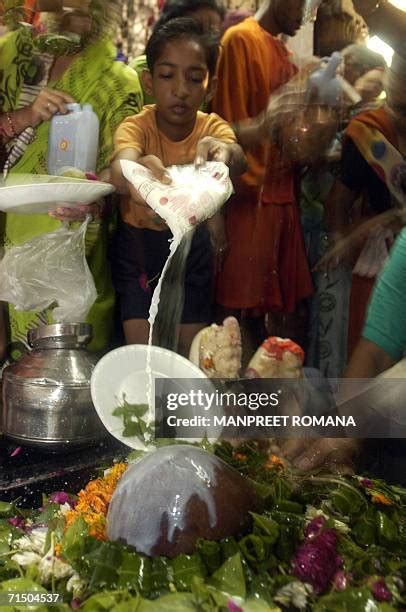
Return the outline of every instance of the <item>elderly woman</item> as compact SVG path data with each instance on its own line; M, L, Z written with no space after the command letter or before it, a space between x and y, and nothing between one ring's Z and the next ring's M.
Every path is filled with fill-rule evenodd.
M5 169L12 173L48 174L46 165L50 120L56 113L67 113L66 104L73 101L92 105L100 121L100 134L97 170L99 174L108 166L113 146L113 135L116 128L124 118L139 111L141 104L141 91L136 73L121 63L115 61L115 50L109 39L120 13L120 2L111 0L37 0L36 8L40 12L36 30L31 31L16 24L14 30L0 40L0 135L6 154ZM107 217L98 215L89 226L86 238L87 259L96 284L98 297L88 316L88 320L93 326L92 350L101 350L107 347L112 326L114 298L106 255L110 221ZM56 230L60 225L60 219L79 220L89 212L94 212L95 207L82 207L74 217L65 210L56 218L41 214L28 216L7 214L5 220L4 241L6 248L22 243L38 235ZM16 312L10 305L9 312L12 343L24 343L28 329L52 321L52 312Z

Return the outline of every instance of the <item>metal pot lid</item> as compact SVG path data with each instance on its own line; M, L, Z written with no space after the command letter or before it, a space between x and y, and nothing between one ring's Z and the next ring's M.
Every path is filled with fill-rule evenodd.
M92 326L87 323L57 323L59 324L45 325L38 327L29 331L27 336L28 342L31 346L39 341L49 339L75 338L80 343L88 342L92 336Z

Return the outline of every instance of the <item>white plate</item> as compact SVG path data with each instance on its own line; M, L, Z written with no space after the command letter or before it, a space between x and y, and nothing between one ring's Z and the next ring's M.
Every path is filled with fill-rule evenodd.
M91 392L93 403L100 418L109 433L126 445L134 449L142 448L137 437L124 437L122 433L124 428L122 418L113 416L113 410L123 402L123 394L129 403L147 403L147 393L148 377L146 372L148 345L127 345L114 350L108 353L96 364L91 377ZM169 350L158 347L151 346L151 360L152 378L167 378L186 379L181 387L177 388L178 392L189 392L193 388L190 379L205 379L204 385L214 392L214 387L211 382L199 368L187 359ZM189 406L186 410L189 417L193 415ZM154 382L152 388L152 403L154 403ZM208 436L213 440L213 432L207 432ZM181 416L178 408L176 415Z
M10 174L4 184L0 186L0 210L7 213L36 214L47 213L62 205L71 209L79 204L87 204L95 201L111 193L115 190L112 185L102 182L47 175Z

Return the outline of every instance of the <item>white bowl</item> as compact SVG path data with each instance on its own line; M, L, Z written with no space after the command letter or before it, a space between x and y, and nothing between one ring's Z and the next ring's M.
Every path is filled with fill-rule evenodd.
M147 394L148 378L146 371L148 345L128 345L116 349L106 354L96 365L91 378L91 392L93 403L102 422L111 435L131 448L145 450L137 437L126 437L122 436L123 428L123 419L112 414L115 408L123 403L123 395L129 403L144 404L148 402ZM215 390L211 382L199 368L187 359L169 350L152 345L151 350L150 362L152 373L152 381L157 378L184 379L184 383L177 384L176 391L186 393L193 389L193 379L205 379L204 385L205 389ZM154 382L152 382L151 400L154 407ZM207 432L208 437L213 440L213 432ZM193 416L188 407L186 416ZM179 409L176 414L181 416ZM190 442L197 441L190 438ZM182 410L182 416L186 415Z

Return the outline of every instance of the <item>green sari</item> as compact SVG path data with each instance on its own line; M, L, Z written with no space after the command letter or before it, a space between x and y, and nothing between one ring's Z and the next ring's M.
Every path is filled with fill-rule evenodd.
M49 87L69 93L78 103L90 103L97 114L100 122L99 156L97 166L98 172L107 167L113 151L113 139L115 130L126 117L138 113L142 106L142 93L136 73L120 62L114 62L115 51L110 41L100 40L87 48L71 65L58 81L48 83ZM89 266L95 281L98 297L88 316L88 321L93 327L93 338L90 348L96 352L107 348L112 329L114 304L114 294L107 257L108 238L114 226L111 218L91 222L86 237L86 253ZM20 30L0 39L0 108L4 111L11 111L16 108L23 83L33 69L32 59L34 54L31 37L26 31ZM46 215L18 215L9 213L5 217L4 244L6 249L22 243L40 234L54 231L60 226L60 222ZM50 122L43 122L36 130L35 139L27 147L22 157L10 170L14 173L47 174L47 153ZM9 310L12 343L25 342L28 330L41 324L53 322L51 309L45 312L18 312L10 305Z

